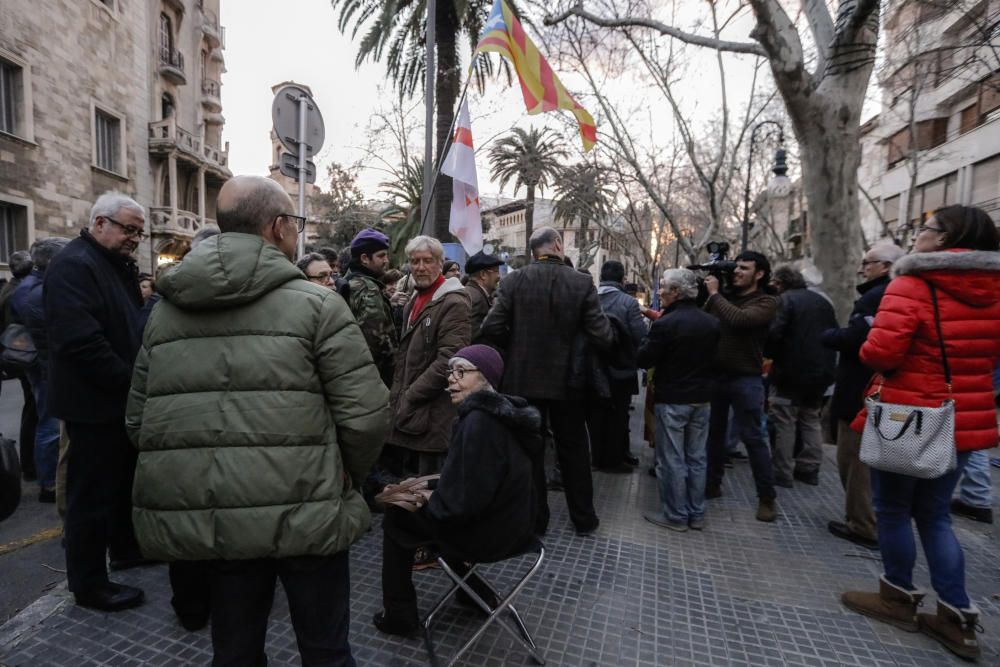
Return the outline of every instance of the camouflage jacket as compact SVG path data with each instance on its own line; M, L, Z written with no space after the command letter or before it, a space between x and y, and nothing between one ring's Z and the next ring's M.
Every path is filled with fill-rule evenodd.
M383 382L387 387L391 386L394 370L394 359L398 344L397 328L393 319L390 301L383 291L383 286L369 274L352 267L346 277L349 284L349 306L362 331Z

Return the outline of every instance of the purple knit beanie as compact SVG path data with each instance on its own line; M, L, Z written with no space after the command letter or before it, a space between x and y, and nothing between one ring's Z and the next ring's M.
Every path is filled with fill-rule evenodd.
M504 366L502 358L496 350L486 345L475 344L463 348L455 354L455 358L460 358L470 362L478 369L489 383L495 388L499 388L500 383L503 376Z

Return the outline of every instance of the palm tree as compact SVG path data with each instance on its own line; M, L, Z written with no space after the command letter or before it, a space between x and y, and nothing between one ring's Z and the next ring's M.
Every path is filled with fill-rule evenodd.
M562 168L559 160L567 158L567 152L560 137L547 128L539 129L532 127L526 130L514 127L510 134L499 140L494 144L489 153L492 169L492 179L496 180L502 189L510 180L514 178L514 195L523 184L526 190L525 235L525 256L530 258L529 240L533 231L533 216L536 187L541 194Z
M556 186L555 218L570 224L578 219L580 227L576 235L576 246L580 251L579 262L584 269L589 262L584 261L584 253L587 246L588 225L608 217L612 211L614 192L607 184L605 169L596 164L584 162L569 167L560 174Z
M390 251L393 266L402 266L406 260L404 251L406 243L419 233L423 184L423 160L413 157L399 169L393 169L392 180L380 183L384 193L390 198L391 204L380 213L380 217L386 224L391 224L390 240Z
M426 0L330 0L334 9L339 9L338 28L343 34L353 23L352 38L363 32L355 60L356 68L368 60L385 62L387 75L401 96L412 96L422 87L425 77ZM492 5L492 0L439 0L436 5L436 77L435 96L437 105L436 140L438 158L451 141L449 133L454 117L460 83L459 40L464 35L468 40L470 51L474 49ZM435 189L434 234L441 240L448 238L448 222L452 190L450 177L440 175ZM477 81L481 86L484 76L492 74L496 66L487 59L481 59L477 71Z

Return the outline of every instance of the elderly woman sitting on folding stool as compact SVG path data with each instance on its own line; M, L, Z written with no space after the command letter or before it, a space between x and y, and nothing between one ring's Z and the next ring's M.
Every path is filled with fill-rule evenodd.
M471 345L460 350L449 362L448 391L459 410L447 456L438 482L426 505L413 512L390 504L383 518L384 537L382 570L383 610L374 616L374 626L384 633L414 637L420 628L415 590L412 581L413 552L420 546L431 545L446 557L450 567L463 574L466 570L463 561L483 562L500 560L513 554L532 538L537 501L532 480L531 452L542 447L539 412L522 399L495 392L503 373L503 360L495 350L485 345ZM473 574L468 583L486 601L494 598L487 586Z

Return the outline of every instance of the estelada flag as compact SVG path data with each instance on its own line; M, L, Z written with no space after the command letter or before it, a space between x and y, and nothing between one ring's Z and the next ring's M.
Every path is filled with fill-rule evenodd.
M483 249L483 234L478 193L478 182L471 129L470 116L467 100L464 100L459 112L452 144L441 166L441 172L452 177L453 195L450 213L449 230L461 243L467 254L471 256Z
M577 117L585 153L596 144L596 127L593 117L570 95L532 41L525 32L520 22L503 0L496 0L474 53L491 51L499 53L511 61L518 75L528 113L532 115L559 109L569 109Z

